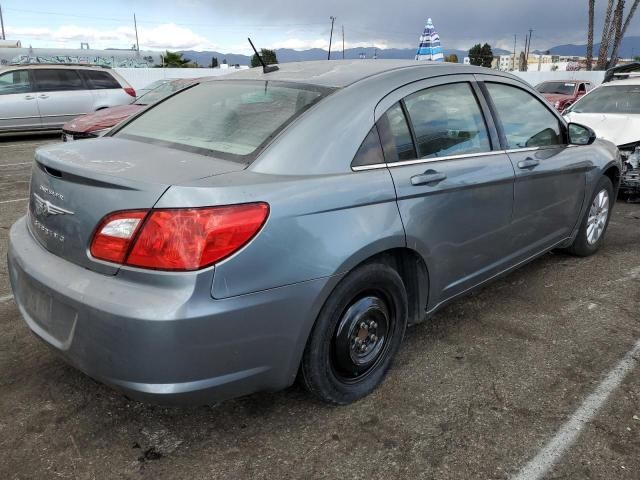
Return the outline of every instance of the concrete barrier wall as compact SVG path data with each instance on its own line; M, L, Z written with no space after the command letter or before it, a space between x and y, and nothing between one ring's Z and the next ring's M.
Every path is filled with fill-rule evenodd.
M596 85L600 85L604 79L605 71L562 71L548 72L530 71L528 72L511 72L534 86L544 81L563 80L580 80L591 81Z
M115 71L127 80L134 89L140 89L157 80L165 79L186 78L192 78L225 75L238 71L234 68L222 69L224 68L217 68L213 69L209 68L116 68Z
M156 80L162 79L185 78L192 78L210 76L226 75L238 71L234 68L218 68L214 69L206 68L116 68L115 70L121 75L136 89L142 88ZM544 81L553 80L585 80L593 82L596 86L600 84L604 78L605 71L565 71L547 72L532 71L528 72L512 72L534 86Z

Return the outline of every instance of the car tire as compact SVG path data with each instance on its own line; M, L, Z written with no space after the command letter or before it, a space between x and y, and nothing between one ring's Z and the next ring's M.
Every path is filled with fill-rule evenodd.
M407 326L407 293L401 278L395 269L383 263L367 263L349 273L335 288L322 308L305 348L301 365L301 378L306 389L319 399L327 403L338 405L350 404L368 395L382 382L401 343Z
M606 176L602 176L597 184L581 223L578 233L572 245L568 248L568 252L574 255L584 257L592 255L597 252L603 243L605 234L609 223L611 210L615 201L613 185L610 179Z

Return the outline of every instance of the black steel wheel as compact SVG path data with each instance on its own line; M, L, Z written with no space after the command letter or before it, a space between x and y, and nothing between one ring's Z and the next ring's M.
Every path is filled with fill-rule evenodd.
M381 383L403 338L407 322L407 304L406 291L399 275L392 267L382 263L371 263L359 267L344 278L333 291L322 309L304 352L301 369L301 375L307 389L323 401L340 405L351 403L367 395Z

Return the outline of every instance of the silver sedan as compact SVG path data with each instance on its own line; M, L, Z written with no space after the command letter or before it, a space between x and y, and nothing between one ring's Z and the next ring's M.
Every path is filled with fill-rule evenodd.
M258 391L286 388L299 376L310 392L327 403L346 404L364 397L383 381L408 325L426 320L442 306L552 249L564 248L579 256L591 255L601 248L620 178L621 164L616 146L596 139L590 128L566 123L532 88L508 73L458 65L376 60L291 63L265 72L255 69L196 84L139 113L103 138L42 148L36 154L28 213L10 229L9 270L15 298L30 329L81 371L134 397L169 403L205 403Z

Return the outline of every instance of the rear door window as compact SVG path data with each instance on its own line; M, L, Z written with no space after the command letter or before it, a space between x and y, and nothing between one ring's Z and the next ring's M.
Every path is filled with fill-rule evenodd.
M18 70L12 71L0 75L0 95L14 94L19 93L26 93L32 91L31 84L29 78L29 74L27 70Z
M457 83L433 87L417 92L405 98L405 106L413 128L416 140L419 158L429 158L487 152L491 150L488 133L482 112L471 87L468 83Z
M69 69L34 69L33 73L35 77L38 91L61 91L82 90L87 89L77 70Z
M246 163L252 160L262 148L290 122L334 89L303 84L273 81L237 81L223 80L203 82L187 89L156 104L119 130L116 135L136 140L162 144L166 146L188 150Z
M506 149L517 149L537 147L553 147L564 143L562 126L560 120L541 102L531 94L520 88L505 84L486 82L486 86L495 107L499 122L502 128L506 142Z
M413 160L417 158L413 140L401 103L397 103L388 110L381 118L378 122L379 131L386 161L390 163L401 161Z
M81 70L80 72L84 77L90 89L118 89L122 87L115 78L109 73L105 71Z

